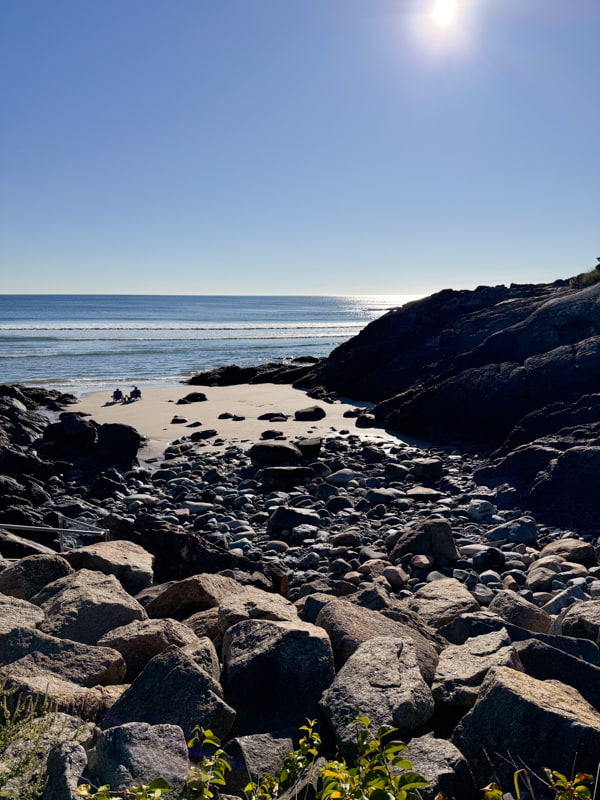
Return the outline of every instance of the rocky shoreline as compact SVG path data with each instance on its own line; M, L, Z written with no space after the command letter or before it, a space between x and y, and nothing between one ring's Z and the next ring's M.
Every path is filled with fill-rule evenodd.
M351 757L355 748L352 723L358 707L377 726L390 723L409 744L405 755L431 783L422 796L479 797L479 789L496 779L508 792L516 767L595 772L600 761L600 556L591 502L581 513L553 514L553 504L534 505L531 491L505 465L523 444L491 456L450 443L422 447L376 436L376 417L357 410L360 428L292 441L285 437L285 419L267 419L261 440L210 452L202 437L189 432L169 447L162 458L142 469L136 461L142 437L127 425L99 425L71 410L50 421L42 408L62 409L73 399L22 387L0 387L0 604L0 671L8 689L33 697L49 696L58 711L57 723L77 732L78 743L50 734L44 744L50 778L44 798L72 798L79 779L120 788L162 775L178 788L190 764L185 742L196 724L211 728L254 775L272 768L274 754L285 753L305 718L318 718L326 747ZM542 469L560 474L567 456L577 462L581 449L591 450L592 421L579 435L561 433L564 446ZM57 526L60 514L75 520L81 533L64 535L70 549L59 554L59 538L49 533L11 531L1 525ZM335 391L323 378L339 354L328 364L295 365L318 398ZM244 770L232 771L224 793L243 795ZM563 286L528 292L538 303L567 289ZM577 511L578 495L561 498L571 511ZM309 413L327 413L327 402L320 401Z
M573 278L546 284L481 287L471 291L446 290L388 312L323 359L311 364L270 364L251 369L228 367L195 376L189 382L216 385L239 382L289 382L319 399L349 397L374 403L373 414L378 423L393 431L463 448L468 444L493 456L488 470L479 481L493 489L504 486L511 495L497 502L531 508L551 522L600 532L600 499L594 485L600 464L600 397L597 377L600 371L600 268Z

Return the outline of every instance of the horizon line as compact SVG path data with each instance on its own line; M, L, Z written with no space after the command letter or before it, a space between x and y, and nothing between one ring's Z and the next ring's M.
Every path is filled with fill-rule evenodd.
M191 293L182 294L157 292L153 293L85 292L1 292L0 297L23 297L27 296L46 297L71 296L129 297L375 297L379 296L402 297L408 296L423 297L442 290L437 288L431 292L380 292L333 294L334 293L316 294L282 293L267 294L257 293L238 294L226 293L205 293L201 294Z

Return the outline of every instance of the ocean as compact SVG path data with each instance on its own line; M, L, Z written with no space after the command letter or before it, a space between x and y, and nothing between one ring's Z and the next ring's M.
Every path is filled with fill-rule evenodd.
M18 383L45 386L77 394L136 383L141 387L172 385L200 371L228 364L250 365L308 355L325 356L387 310L415 299L420 295L313 296L242 296L0 295L0 383Z

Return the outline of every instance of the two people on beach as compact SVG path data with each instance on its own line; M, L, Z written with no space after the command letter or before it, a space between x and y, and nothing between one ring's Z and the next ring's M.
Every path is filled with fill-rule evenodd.
M121 402L125 403L141 399L141 390L135 385L129 395L124 395L120 388L116 388L112 395L113 402Z

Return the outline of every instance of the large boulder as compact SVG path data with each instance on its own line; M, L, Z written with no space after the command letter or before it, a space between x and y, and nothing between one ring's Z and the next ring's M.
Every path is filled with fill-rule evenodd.
M102 526L110 532L111 538L120 540L126 539L140 545L155 557L154 570L154 581L160 583L185 577L191 573L187 571L190 567L197 538L193 533L174 523L168 521L153 513L140 514L133 520L112 512L102 518Z
M497 593L489 605L488 610L499 615L507 622L533 632L548 633L552 624L552 617L547 613L512 590L502 590Z
M316 618L316 624L326 630L330 638L337 669L341 668L362 643L376 637L387 636L403 639L407 637L415 644L419 666L425 680L430 684L433 679L438 660L439 648L432 637L428 638L420 631L411 625L401 621L389 618L376 611L358 606L346 600L333 599L322 607Z
M294 415L294 419L298 421L317 421L326 417L326 412L321 406L311 406L295 411Z
M73 713L83 720L96 722L106 711L109 695L100 687L88 688L69 680L65 680L56 674L45 669L32 668L32 664L26 658L0 668L0 681L7 693L9 712L15 712L18 703L31 703L34 710L42 714L49 707L58 712Z
M551 633L578 638L588 639L600 645L600 600L589 600L591 601L578 602L564 609L552 623Z
M56 456L72 458L90 455L98 444L98 425L94 422L75 412L62 412L57 422L52 423L46 427L43 436L44 441L53 445L52 453Z
M267 522L268 529L276 531L291 530L302 525L320 526L321 518L316 511L309 509L291 507L291 506L280 505L272 513Z
M583 772L595 774L600 750L600 715L574 690L562 684L538 680L507 667L491 669L483 683L475 706L463 719L451 739L467 760L479 787L486 785L492 778L507 787L513 784L514 764L525 762L528 768L539 773L546 766L567 775Z
M191 392L176 401L176 404L188 404L207 401L207 395L203 392Z
M536 639L528 639L521 641L517 641L514 645L525 672L529 675L540 680L557 680L574 688L600 713L600 667L588 662L581 657L577 657L558 648L547 642L540 641ZM551 641L559 645L564 637L549 637Z
M257 782L266 774L274 774L281 766L285 757L294 750L294 743L292 738L284 736L279 737L270 733L263 733L237 737L228 742L225 748L232 770L226 773L226 782L225 789L227 793L243 797L245 788L250 780Z
M83 569L96 570L105 574L111 574L117 577L127 592L134 595L152 584L154 557L140 546L126 540L119 540L98 543L77 548L65 553L64 557L74 569Z
M506 631L500 631L470 638L462 645L450 645L441 652L432 688L433 696L438 706L462 712L469 710L475 704L481 685L491 667L504 666L523 671L523 667Z
M246 588L233 579L225 576L209 574L197 574L179 581L173 581L160 585L154 586L139 594L138 599L145 608L149 616L155 618L163 617L181 620L197 612L209 609L220 605L221 601L233 595L242 593Z
M430 689L422 677L418 664L415 645L408 637L400 638L384 636L371 639L361 644L340 670L331 686L322 696L320 707L334 733L338 746L348 759L357 756L356 728L354 724L358 710L369 718L375 730L384 724L396 728L401 738L412 736L424 726L434 713L434 703Z
M5 666L10 665L17 665L21 673L29 669L33 675L41 671L52 673L65 680L71 681L83 687L93 687L99 684L118 684L123 681L125 674L125 664L118 650L104 646L93 646L76 641L55 637L31 628L24 627L14 629L6 633L0 633L0 663Z
M480 606L471 593L457 580L453 578L443 578L426 584L416 591L412 597L402 601L402 605L415 612L429 625L437 629L465 613L479 610Z
M293 622L299 620L296 606L280 595L268 592L252 587L246 587L243 592L229 596L222 601L218 609L218 623L221 634L233 625L247 619L265 619L277 621L286 621Z
M404 556L408 554L417 555L426 555L434 557L441 557L449 561L455 561L460 557L454 540L449 522L442 518L432 517L419 522L413 527L402 530L397 536L393 536L387 543L389 548L391 545L390 560L395 564Z
M2 761L9 766L9 775L12 767L14 774L2 783L3 795L10 798L23 798L36 796L33 788L41 776L43 789L43 777L48 767L49 756L54 747L64 740L69 740L72 745L82 749L82 745L90 747L95 732L92 724L86 723L74 716L61 712L52 712L46 715L23 722L19 736L11 741L3 748ZM78 750L77 764L82 765L79 748ZM80 771L80 776L85 764L85 757ZM4 780L8 776L2 771ZM60 800L66 800L64 794Z
M186 739L190 737L195 726L209 728L221 739L227 735L235 719L235 712L223 699L221 686L188 655L176 646L170 646L161 653L150 660L142 672L107 713L103 725L109 727L131 721L146 722L151 725L166 724L178 725L183 729Z
M426 800L433 800L440 792L447 797L459 797L465 800L480 798L480 793L476 791L468 763L458 749L450 741L428 735L412 738L405 750L400 753L400 757L408 760L411 764L413 770L424 777L429 782L427 786L419 789L419 795Z
M515 544L521 544L533 546L537 545L537 524L533 518L524 516L516 519L510 520L487 530L486 536L489 540L496 541L509 542Z
M12 596L0 595L0 637L16 628L26 627L35 628L43 621L45 616L44 611L34 604L27 601Z
M549 556L558 556L569 562L579 563L589 566L595 566L597 563L597 558L595 553L593 544L576 538L567 537L553 541L544 546L540 552L540 559Z
M4 558L10 558L21 559L29 556L38 555L54 556L57 555L56 550L52 547L20 536L10 531L0 528L0 551ZM33 525L40 524L41 520L33 518L31 519L20 519L12 524L28 524ZM53 541L49 535L48 542Z
M40 629L53 635L95 645L102 635L111 630L136 620L146 619L147 615L143 607L124 590L117 578L94 571L83 569L55 581L33 596L32 601L41 607L47 617L40 625Z
M287 441L270 441L253 444L249 452L252 463L263 466L287 464L294 465L299 463L302 458L302 454L299 448Z
M201 637L195 642L185 645L182 649L197 665L214 679L219 684L221 680L221 666L215 645L208 637Z
M150 660L171 645L182 647L198 643L198 638L187 625L172 619L151 619L146 620L136 620L124 626L111 630L98 639L98 646L109 647L120 652L127 665L125 680L130 683L139 674Z
M530 631L507 622L495 613L490 612L486 609L479 612L466 614L440 629L439 633L453 644L462 644L470 637L483 635L495 631L506 630L513 643L528 640L533 638L572 656L600 667L600 647L587 639L579 639L558 635L536 633L532 635Z
M130 722L101 732L98 738L88 765L88 770L93 776L95 785L109 784L112 791L121 791L129 789L133 786L147 785L159 777L164 779L168 784L171 792L178 796L183 788L190 767L186 740L182 730L178 725L164 724L152 725L142 722Z
M5 568L0 574L0 590L3 594L27 600L50 583L71 573L73 569L63 556L56 554L50 555L40 554L25 557Z
M137 453L143 443L143 439L136 429L128 425L113 423L105 423L98 428L97 457L101 463L115 465L124 470L129 470L136 463Z
M189 627L198 638L207 637L212 641L222 643L222 639L218 622L218 607L213 608L198 612L183 620L183 624Z
M227 701L235 707L239 715L238 728L239 733L263 732L297 725L307 718L316 715L318 699L334 678L333 654L328 636L323 629L302 621L286 622L258 619L248 619L238 623L226 631L223 644L223 662Z
M63 741L54 745L49 752L46 763L46 773L47 781L41 796L40 800L79 800L80 796L76 791L87 764L87 753L81 745L73 741Z
M577 539L570 537L563 539L557 539L544 546L540 552L540 558L544 558L547 556L559 556L565 560L577 564L585 564L588 566L595 566L598 562L594 549L594 545L590 542L585 542L581 539Z
M131 469L136 459L137 453L143 442L141 435L131 426L117 423L108 423L100 425L76 412L62 412L58 421L50 424L45 428L43 436L43 452L49 454L53 457L79 461L96 468L106 465L113 465L123 470Z

